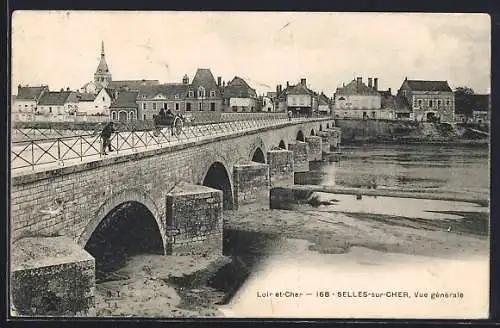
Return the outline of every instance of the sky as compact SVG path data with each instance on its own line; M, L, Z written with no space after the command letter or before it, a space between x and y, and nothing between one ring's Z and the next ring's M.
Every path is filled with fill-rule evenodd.
M156 79L165 83L180 82L185 73L192 79L197 68L210 68L215 78L221 76L224 81L229 81L236 76L242 77L260 94L275 90L277 84L295 84L305 77L309 87L331 97L336 88L358 76L366 83L368 77L378 77L380 89L398 90L404 79L447 80L452 88L459 86L470 86L477 93L490 93L490 17L484 14L356 13L240 12L166 12L56 11L15 11L12 18L12 85L14 94L18 85L49 85L51 90L69 87L75 91L91 80L99 61L101 41L104 41L106 58L113 80L138 79Z

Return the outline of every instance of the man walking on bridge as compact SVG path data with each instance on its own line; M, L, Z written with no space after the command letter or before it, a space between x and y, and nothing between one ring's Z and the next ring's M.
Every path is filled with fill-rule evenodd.
M111 144L111 140L110 140L112 135L115 131L114 127L114 123L111 121L104 127L101 133L102 145L102 149L101 153L105 155L107 154L106 152L106 148L108 148L111 153L113 150Z

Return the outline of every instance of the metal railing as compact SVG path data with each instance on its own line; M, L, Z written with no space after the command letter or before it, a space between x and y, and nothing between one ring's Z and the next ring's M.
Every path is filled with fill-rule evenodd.
M250 121L235 121L202 125L184 126L177 134L172 134L172 130L168 128L158 130L122 132L116 132L111 138L111 144L115 154L131 154L136 152L167 147L173 145L186 143L219 136L226 136L237 133L275 126L289 122L288 118L264 118ZM85 160L97 160L106 156L102 152L102 141L99 133L89 133L75 136L64 136L40 139L35 139L12 142L11 155L11 168L13 172L22 169L31 168L32 171L45 165L53 165L57 163L60 166L74 165ZM291 118L292 122L297 123L312 119L302 118Z

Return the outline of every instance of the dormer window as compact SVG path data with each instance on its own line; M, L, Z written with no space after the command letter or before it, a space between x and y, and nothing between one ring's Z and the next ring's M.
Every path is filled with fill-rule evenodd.
M204 98L205 96L205 90L204 88L200 86L198 89L197 96L198 94L198 98Z
M189 91L188 93L188 97L193 98L194 96L194 92L193 91Z
M210 97L216 97L216 93L215 90L211 90L213 91L210 91Z
M175 94L174 99L179 99L179 95L177 94Z

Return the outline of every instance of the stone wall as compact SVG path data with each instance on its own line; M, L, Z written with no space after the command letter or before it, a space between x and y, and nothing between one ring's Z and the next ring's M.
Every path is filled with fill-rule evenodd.
M308 144L308 161L321 161L322 159L322 138L318 136L307 136L306 135L305 140Z
M362 141L372 141L380 139L404 136L419 137L419 132L418 123L410 121L375 120L349 119L338 119L334 121L337 127L341 129L341 142L344 143Z
M90 316L95 315L95 263L93 258L71 240L64 237L56 237L52 238L24 238L13 244L11 260L11 289L13 305L18 315L23 316Z
M309 171L308 149L308 145L306 142L297 141L293 142L289 142L288 149L293 152L294 164L294 172L305 172Z
M251 206L253 209L260 208L265 204L268 209L269 195L269 188L270 184L269 175L269 164L262 164L253 162L249 164L239 165L235 165L233 170L234 192L234 209L240 209L245 206L246 207Z
M270 185L272 187L285 186L294 185L294 161L293 152L288 150L280 149L274 149L269 151L268 151L267 155L269 167Z
M222 196L222 191L202 186L189 184L181 184L173 189L166 197L167 209L167 225L172 242L168 244L167 254L172 255L185 255L190 254L195 255L218 254L222 254L223 204Z

